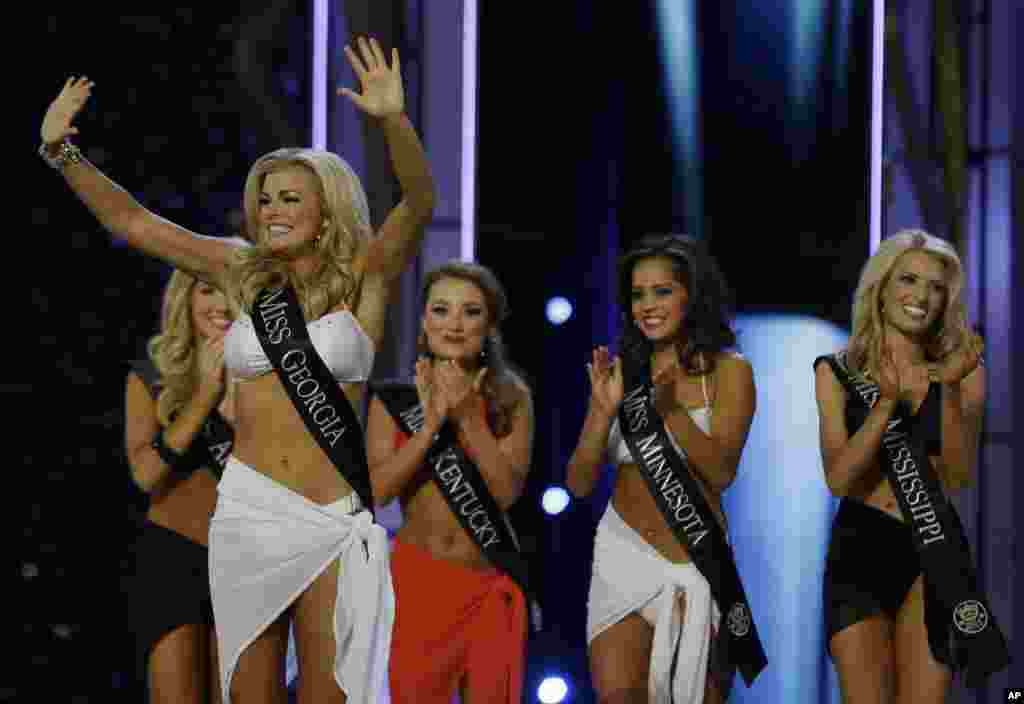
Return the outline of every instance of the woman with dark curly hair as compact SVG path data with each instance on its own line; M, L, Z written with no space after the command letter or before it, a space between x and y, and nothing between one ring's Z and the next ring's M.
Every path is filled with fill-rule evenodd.
M733 663L740 666L749 682L765 662L726 539L727 522L721 506L721 494L733 482L755 409L755 391L751 364L731 350L736 341L729 319L729 293L714 261L699 242L681 235L646 237L620 263L620 301L625 324L620 357L612 357L604 346L596 348L588 368L591 385L590 402L582 433L568 467L568 488L578 496L590 494L605 456L619 468L613 497L597 529L587 628L592 675L601 702L723 702L729 693ZM717 637L724 614L728 625L723 638Z
M521 496L528 472L534 431L531 391L506 361L499 327L507 312L505 292L491 270L474 263L452 261L428 273L423 284L424 307L414 385L380 385L369 403L367 444L374 498L382 503L398 496L405 521L397 534L391 560L396 600L396 613L390 663L391 698L397 704L449 704L457 690L463 702L520 703L523 683L527 608L521 573L514 560L519 548L503 513Z
M821 450L826 481L833 494L842 497L833 525L824 578L824 606L829 651L836 666L844 703L945 702L954 670L965 669L969 683L1006 665L1006 647L978 590L964 530L945 493L965 486L972 478L984 406L985 378L980 340L966 327L961 261L949 243L918 230L906 230L886 239L865 265L854 297L852 334L847 349L815 360Z

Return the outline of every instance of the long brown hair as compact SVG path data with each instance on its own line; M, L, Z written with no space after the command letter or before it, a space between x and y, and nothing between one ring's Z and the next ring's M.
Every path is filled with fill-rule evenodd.
M496 435L501 437L511 432L511 419L529 390L524 380L509 364L500 328L508 313L507 297L503 287L491 270L477 263L452 260L426 273L422 288L422 300L425 305L434 284L446 278L462 280L473 284L482 292L486 306L489 326L493 329L484 339L483 363L488 369L482 384L482 391L487 403L488 422ZM418 356L432 356L427 343L426 335L421 331L417 341Z

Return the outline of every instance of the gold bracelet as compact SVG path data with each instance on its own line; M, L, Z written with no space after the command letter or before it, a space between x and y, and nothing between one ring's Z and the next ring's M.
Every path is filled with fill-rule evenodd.
M58 171L62 171L68 163L77 164L81 162L83 158L81 151L77 146L65 139L60 143L60 147L56 156L51 157L49 151L48 147L45 143L40 145L38 153L48 165Z

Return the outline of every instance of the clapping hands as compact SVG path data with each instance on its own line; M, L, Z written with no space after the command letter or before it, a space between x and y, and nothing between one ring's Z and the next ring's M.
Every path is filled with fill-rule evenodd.
M984 343L979 335L971 332L966 340L956 349L950 353L937 364L929 367L929 378L947 385L957 384L971 374L982 362Z
M586 364L591 386L591 405L601 412L610 416L616 414L623 397L624 389L621 360L618 356L612 357L606 347L600 346L593 350L591 363Z
M223 395L225 387L224 340L222 335L221 337L200 339L196 345L197 367L199 375L199 386L200 390L218 399Z
M424 357L417 361L415 369L415 383L418 395L425 412L427 421L435 430L440 428L446 418L459 423L480 412L483 383L488 368L482 368L473 373L468 372L452 360L440 360L434 363Z

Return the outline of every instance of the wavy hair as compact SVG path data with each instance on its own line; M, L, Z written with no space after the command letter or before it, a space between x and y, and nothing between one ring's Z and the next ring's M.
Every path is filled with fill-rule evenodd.
M255 246L239 250L236 275L233 279L238 289L234 293L242 302L246 310L251 312L259 292L268 287L276 287L291 283L295 289L307 320L317 319L341 302L353 307L358 296L359 282L351 268L357 255L373 235L366 196L359 178L348 164L336 154L327 151L303 148L281 148L256 159L246 178L243 200L245 237ZM317 268L309 275L300 277L290 274L285 261L271 250L269 243L263 240L258 225L258 215L260 194L267 174L295 166L305 168L316 177L320 207L326 222L323 230L313 246L320 255Z
M196 338L192 316L191 295L199 279L181 270L174 270L165 288L162 305L160 332L153 336L148 343L148 352L160 375L161 388L157 401L157 417L161 425L167 426L194 393L196 385Z
M884 326L881 311L881 295L889 281L894 267L903 255L911 251L923 251L936 258L944 267L947 285L945 309L926 333L923 341L926 359L937 361L956 349L970 338L963 298L963 273L960 259L952 245L944 240L917 229L905 229L882 241L877 251L867 261L863 267L855 293L852 309L852 332L847 351L847 363L854 370L877 378L884 350Z
M504 288L491 270L477 263L452 260L426 273L424 278L421 297L425 305L434 284L444 279L456 279L468 282L479 288L483 295L488 315L488 325L494 329L484 339L483 353L488 370L483 380L482 391L487 403L488 422L499 438L511 432L511 419L522 400L523 392L529 393L527 385L521 376L510 365L500 329L500 325L508 315L507 297ZM433 356L428 347L426 335L421 331L417 340L418 356Z
M675 279L687 289L688 299L676 345L680 365L689 373L707 374L713 371L719 353L736 346L736 334L732 327L732 294L714 259L701 241L689 236L677 234L646 235L621 257L619 264L619 304L623 319L623 331L620 341L620 350L624 359L636 363L647 363L653 350L653 345L636 325L632 313L633 270L638 262L652 258L664 258L670 260Z

